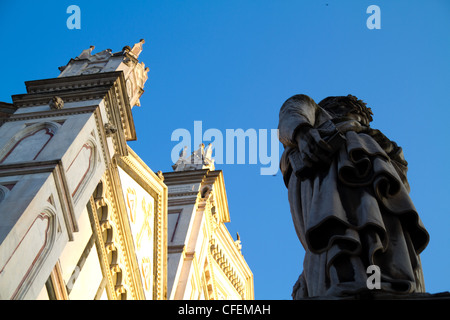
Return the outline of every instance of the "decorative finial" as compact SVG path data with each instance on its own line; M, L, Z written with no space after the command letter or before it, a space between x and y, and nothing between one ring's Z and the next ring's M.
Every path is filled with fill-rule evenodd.
M90 58L92 52L95 48L96 47L92 45L87 49L83 50L81 53L76 59L89 59L89 56Z
M179 155L179 159L177 161L172 167L175 171L198 170L205 169L214 170L214 159L212 159L212 144L210 143L205 151L205 145L201 142L198 149L191 153L191 155L187 158L187 146L185 146Z
M145 42L145 40L144 39L140 39L140 41L133 46L130 52L133 56L134 55L137 59L140 53L141 53L143 49L143 45Z
M206 146L205 155L205 159L210 160L211 162L212 158L212 143L209 143L207 147Z
M158 171L157 174L158 178L162 181L164 181L164 176L162 171Z
M242 246L239 233L237 232L236 231L237 240L235 241L234 242L238 250L241 251L242 247Z

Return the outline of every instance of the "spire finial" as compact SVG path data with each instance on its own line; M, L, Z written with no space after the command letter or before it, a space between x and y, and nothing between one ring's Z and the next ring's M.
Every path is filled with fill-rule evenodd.
M134 45L130 51L131 54L138 58L140 53L141 53L143 49L143 45L145 42L145 40L144 39L140 39L140 41Z
M176 163L171 167L176 171L199 170L204 169L215 170L214 163L214 159L212 159L212 146L211 142L205 149L205 145L201 142L198 149L192 152L190 156L187 156L187 151L188 147L186 145L180 153L180 156Z

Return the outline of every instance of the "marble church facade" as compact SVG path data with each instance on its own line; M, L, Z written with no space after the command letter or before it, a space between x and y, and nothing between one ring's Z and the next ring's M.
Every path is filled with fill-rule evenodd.
M51 299L55 300L96 299L125 300L206 299L254 299L253 276L242 254L240 241L232 238L224 224L230 220L222 170L214 170L213 159L203 156L201 161L194 161L194 157L204 152L203 147L175 164L173 172L155 172L128 146L127 141L137 140L131 109L139 104L149 69L138 59L145 41L141 40L132 47L125 46L121 51L114 53L109 49L93 54L94 46L87 49L61 69L57 78L25 82L26 94L12 95L12 103L0 102L0 299Z

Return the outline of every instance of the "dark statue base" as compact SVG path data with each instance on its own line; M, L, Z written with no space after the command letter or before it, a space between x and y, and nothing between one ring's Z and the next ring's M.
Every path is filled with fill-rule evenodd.
M353 295L337 297L338 296L323 296L303 298L298 300L450 300L450 292L447 291L433 294L429 293L423 293L401 294L395 294L381 291L377 290L367 290Z

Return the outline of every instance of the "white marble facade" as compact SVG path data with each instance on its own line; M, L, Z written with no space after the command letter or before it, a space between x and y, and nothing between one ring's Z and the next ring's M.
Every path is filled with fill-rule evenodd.
M188 157L184 156L174 166L174 172L164 173L165 183L168 187L168 291L168 299L187 300L250 300L254 298L253 275L241 251L242 246L239 239L234 240L230 234L225 224L230 221L230 216L223 174L221 170L215 170L213 161L202 145Z
M12 96L13 103L0 102L0 299L54 299L58 300L97 299L125 300L132 299L162 300L167 299L253 299L253 276L240 251L240 243L232 238L225 226L229 216L222 171L214 171L211 160L206 167L192 168L185 164L175 172L155 174L127 145L127 141L137 139L131 109L138 104L149 70L138 59L144 43L143 39L132 47L127 46L115 53L108 49L93 54L94 47L84 50L60 69L61 73L57 78L25 82L27 93Z
M100 208L89 206L101 181L108 180L108 189L111 193L121 189L121 181L115 176L119 169L113 162L115 157L128 157L129 153L126 141L135 139L134 126L130 108L139 103L148 70L137 59L142 48L143 40L131 48L125 48L120 52L114 54L107 50L94 55L85 50L76 59L71 59L58 78L26 82L27 93L13 96L13 103L8 107L15 111L4 116L0 130L0 240L0 299L35 299L39 298L82 299L164 298L161 294L153 296L153 276L148 276L155 266L147 264L141 268L146 274L145 278L132 274L129 249L123 250L119 255L120 246L110 241L124 242L122 226L116 226L114 238L102 240L101 231L95 233L93 211L99 212ZM102 258L101 249L106 246L113 251L115 261L108 261L108 252ZM113 209L119 213L118 204L112 203L110 218L113 225ZM152 256L154 248L151 241L147 254ZM113 193L104 197L118 201ZM153 226L155 221L145 221ZM165 189L161 182L158 188ZM146 220L156 218L154 214ZM151 290L143 291L151 285Z

